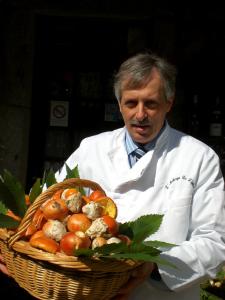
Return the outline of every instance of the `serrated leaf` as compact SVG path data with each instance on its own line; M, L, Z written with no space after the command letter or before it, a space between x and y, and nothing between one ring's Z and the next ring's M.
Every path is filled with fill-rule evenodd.
M130 222L127 222L119 224L119 233L122 234L126 235L127 236L132 240L134 236L133 230L131 225Z
M221 280L225 280L225 271L223 267L222 269L217 272L216 277L217 278Z
M112 254L107 258L116 259L129 259L146 262L152 262L157 264L158 265L165 265L169 266L173 268L177 268L175 265L164 259L160 258L160 256L153 256L149 254L140 252L138 253L120 253Z
M153 256L149 254L145 253L138 252L136 253L112 253L110 256L110 258L117 259L130 259L140 261L151 262L155 262L155 256Z
M151 246L157 248L169 248L177 246L176 244L169 243L155 240L153 241L145 241L144 244L148 246Z
M4 205L5 204L0 201L0 214L4 214L5 215L6 214L8 210L6 206Z
M164 259L159 256L155 256L152 261L153 262L157 264L158 265L164 265L177 269L177 266L170 262Z
M20 223L21 222L17 221L10 217L6 215L2 214L0 214L0 228L7 228L7 229L9 228L14 229L18 227Z
M90 257L94 256L95 252L94 250L90 249L80 248L82 249L78 249L74 251L74 255L77 256L81 256Z
M143 243L136 243L132 242L129 248L129 252L136 253L143 253L153 256L158 256L161 252L160 250L155 248L151 246L148 246Z
M54 184L57 183L55 176L55 174L53 170L51 168L49 171L45 173L45 178L44 185L45 183L47 188L48 188Z
M101 258L110 259L119 259L117 260L130 259L140 261L148 262L152 262L163 265L167 265L171 267L176 268L177 267L173 264L169 262L164 259L160 258L152 248L150 252L150 250L145 252L130 252L120 253L119 248L122 243L120 244L115 244L103 245L105 246L95 248L94 250L90 249L80 249L75 251L74 255L79 256L91 257L96 256ZM101 249L104 247L106 249ZM150 254L153 253L153 255Z
M97 248L93 250L87 249L89 250L83 249L77 250L75 255L79 256L80 255L91 257L92 256L97 256L101 258L118 259L130 259L144 261L154 262L158 264L162 264L170 266L175 267L172 263L168 262L160 257L161 250L157 248L165 248L171 247L176 245L159 241L145 241L146 237L148 237L152 234L156 232L161 224L163 215L155 215L146 215L141 217L134 221L121 224L119 230L120 234L125 234L131 237L132 240L130 245L126 245L125 243L119 243L107 244Z
M8 189L4 182L0 181L0 200L7 208L11 208L14 204L14 198L12 194Z
M0 201L8 208L14 212L14 214L19 215L17 216L23 217L27 209L27 207L25 201L25 192L22 186L18 180L13 176L12 176L10 172L6 170L4 170L4 172L2 176L3 181L0 181Z
M121 224L120 233L122 232L124 235L127 231L131 230L134 239L132 240L130 245L126 245L125 243L117 243L107 244L97 248L93 249L80 249L75 251L75 256L82 256L91 257L96 256L100 258L109 259L131 259L141 261L152 262L163 265L167 265L171 267L176 267L175 265L165 260L160 257L161 250L157 248L177 246L176 245L164 242L156 241L149 241L145 242L144 240L140 242L139 240L144 239L151 234L155 232L159 227L161 223L162 219L162 215L146 215L134 221ZM152 224L149 227L149 221Z
M78 167L78 165L77 165L72 169L71 170L67 164L65 164L66 168L66 172L67 174L65 178L65 179L76 178L80 178ZM78 187L79 190L82 195L85 195L85 191L82 187Z
M99 254L104 255L110 255L112 253L124 253L129 252L129 247L124 243L113 243L111 244L106 244L100 247L96 247L94 250Z
M30 202L33 203L36 198L42 193L42 186L40 178L37 178L30 191L29 196Z
M119 230L120 233L127 235L135 242L141 242L145 240L148 237L153 234L158 230L160 226L162 221L163 215L155 214L151 214L153 215L148 215L142 216L137 219L134 221L124 223L120 225Z
M43 187L45 184L47 175L47 171L45 170L44 169L43 175L41 179L41 186Z
M66 174L66 179L73 178L80 178L78 168L77 164L73 169L69 169L71 168L66 164L65 163L66 168L67 176Z
M75 251L75 255L78 256L89 256L87 257L95 256L107 258L112 258L127 259L131 258L132 259L143 260L147 259L147 261L152 261L154 257L159 256L160 252L158 249L144 245L143 243L139 244L135 244L133 243L129 246L124 243L113 243L111 244L107 244L100 247L96 247L94 250L88 249L80 249Z

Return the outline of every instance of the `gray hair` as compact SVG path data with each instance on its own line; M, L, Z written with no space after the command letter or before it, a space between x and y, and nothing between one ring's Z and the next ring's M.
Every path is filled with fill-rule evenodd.
M155 54L147 53L140 53L123 62L114 78L114 92L116 97L119 102L121 98L122 91L126 89L133 89L141 87L148 83L152 72L153 68L157 69L160 75L163 82L164 92L166 100L170 98L175 96L176 75L177 73L176 67L164 59Z

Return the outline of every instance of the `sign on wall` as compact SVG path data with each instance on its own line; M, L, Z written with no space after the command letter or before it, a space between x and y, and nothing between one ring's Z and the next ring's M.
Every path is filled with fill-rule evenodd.
M68 126L69 108L69 102L67 101L51 101L50 106L51 104L50 111L50 126L55 126L66 127Z

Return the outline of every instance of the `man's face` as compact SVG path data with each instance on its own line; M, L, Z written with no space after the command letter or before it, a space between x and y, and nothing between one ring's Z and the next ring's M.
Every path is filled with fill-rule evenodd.
M121 113L126 127L133 140L138 143L145 144L149 142L158 134L164 123L166 115L170 110L173 103L173 99L166 100L164 95L162 85L162 81L158 72L155 68L152 72L150 80L145 86L140 88L127 90L125 89L122 93L121 100L119 104Z

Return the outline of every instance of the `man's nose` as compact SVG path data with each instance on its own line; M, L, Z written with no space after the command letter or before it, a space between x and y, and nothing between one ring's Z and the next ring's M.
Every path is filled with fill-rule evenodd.
M145 108L143 104L139 104L137 107L136 115L136 119L140 121L144 120L146 118L147 114Z

